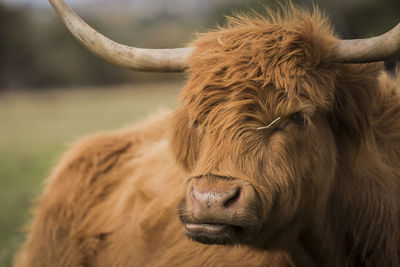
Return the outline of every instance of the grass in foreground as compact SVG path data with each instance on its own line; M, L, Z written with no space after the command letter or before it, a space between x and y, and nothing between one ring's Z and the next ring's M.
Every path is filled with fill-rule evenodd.
M82 88L71 90L62 90L34 92L22 92L11 94L0 94L0 266L4 267L11 266L13 255L23 239L22 229L30 217L29 211L33 201L43 189L44 181L62 153L67 149L69 144L83 136L102 131L117 129L145 117L148 114L164 107L174 107L181 85L178 81L170 83L137 85L98 89Z

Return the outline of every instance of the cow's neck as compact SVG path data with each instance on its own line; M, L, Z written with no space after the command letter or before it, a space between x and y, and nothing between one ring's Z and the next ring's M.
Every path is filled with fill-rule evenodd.
M350 158L339 157L337 172L328 208L325 217L310 223L299 235L299 242L300 246L291 253L294 261L300 266L307 266L307 259L312 259L315 266L398 266L400 254L399 225L399 214L396 202L400 192L398 188L394 187L396 179L399 179L398 174L394 172L385 156L379 155L370 150L357 153L342 153ZM305 255L301 255L303 250Z

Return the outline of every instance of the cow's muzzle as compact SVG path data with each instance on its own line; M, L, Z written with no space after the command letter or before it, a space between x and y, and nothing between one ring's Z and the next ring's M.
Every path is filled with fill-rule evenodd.
M254 189L249 183L244 180L213 175L196 176L190 180L187 187L185 198L182 202L179 211L181 220L185 228L185 234L196 241L209 244L220 244L235 243L241 239L249 229L256 229L260 220L257 195Z

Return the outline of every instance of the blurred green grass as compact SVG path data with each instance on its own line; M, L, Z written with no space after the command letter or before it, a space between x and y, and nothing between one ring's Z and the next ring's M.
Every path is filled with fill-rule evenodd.
M69 144L82 137L96 132L117 129L133 122L161 108L170 108L175 106L178 93L182 85L178 82L168 82L123 86L112 88L75 88L71 90L53 90L34 92L0 93L0 266L4 267L11 266L13 255L24 237L22 229L30 217L29 211L32 207L32 203L44 188L44 181L62 153L67 149Z

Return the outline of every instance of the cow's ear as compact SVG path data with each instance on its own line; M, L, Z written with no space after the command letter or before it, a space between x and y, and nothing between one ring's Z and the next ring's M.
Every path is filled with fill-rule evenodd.
M198 135L195 127L193 127L193 121L191 121L187 110L183 109L179 109L174 113L173 120L171 126L171 132L170 141L171 149L178 163L187 171L191 170L198 156L198 150L199 146L198 141Z
M372 128L371 126L373 113L379 85L378 78L382 68L382 64L377 63L375 64L361 64L347 65L345 64L341 66L341 75L337 78L335 96L332 109L332 113L330 117L331 125L333 131L337 137L349 139L354 144L359 144L372 136Z

